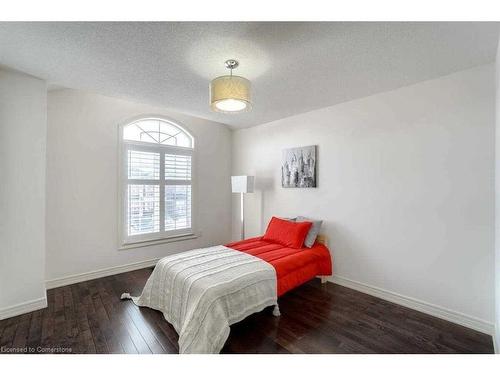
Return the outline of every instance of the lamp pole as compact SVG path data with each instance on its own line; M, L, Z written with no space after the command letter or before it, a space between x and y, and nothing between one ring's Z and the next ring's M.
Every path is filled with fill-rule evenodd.
M241 240L245 240L245 234L244 211L244 193L253 193L254 189L254 176L240 175L242 176L231 176L231 189L233 193L240 193L240 210Z
M240 205L240 213L241 231L241 240L243 240L245 239L245 235L244 216L244 194L245 193L241 192Z

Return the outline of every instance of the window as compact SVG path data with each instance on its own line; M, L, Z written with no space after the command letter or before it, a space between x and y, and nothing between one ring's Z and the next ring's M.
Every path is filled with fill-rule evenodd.
M127 245L147 241L159 240L193 234L192 215L192 174L194 143L192 136L178 125L167 120L156 118L144 118L123 126L121 134L122 145L121 150L121 183L122 207L121 212L122 244Z

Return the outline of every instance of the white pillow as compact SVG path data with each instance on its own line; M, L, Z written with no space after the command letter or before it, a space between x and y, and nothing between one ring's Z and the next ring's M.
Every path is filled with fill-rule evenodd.
M322 223L322 220L316 220L301 216L298 216L295 221L298 222L302 222L307 221L312 222L312 225L304 241L304 245L310 248L313 246L320 231Z

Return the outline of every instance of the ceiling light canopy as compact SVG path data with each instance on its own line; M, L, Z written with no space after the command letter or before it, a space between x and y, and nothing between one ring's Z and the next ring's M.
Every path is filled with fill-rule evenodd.
M226 61L225 65L230 71L230 75L221 76L212 80L210 84L210 104L213 111L228 113L235 113L251 110L251 98L250 94L251 86L250 81L242 77L233 75L231 71L239 66L238 61L232 59Z

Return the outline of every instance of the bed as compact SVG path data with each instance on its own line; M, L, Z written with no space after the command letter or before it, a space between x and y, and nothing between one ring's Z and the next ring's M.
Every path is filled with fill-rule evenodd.
M123 293L121 299L132 299L135 304L161 311L168 322L172 324L179 335L179 353L219 353L228 337L231 325L269 306L274 306L273 314L279 317L278 298L288 291L318 276L323 277L332 275L332 263L329 249L326 246L326 238L314 235L315 241L307 246L303 244L311 228L312 222L293 223L273 217L264 236L257 237L222 245L188 251L166 257L159 260L148 280L140 296L133 297L128 293Z
M277 296L279 297L288 291L299 286L315 277L322 277L322 282L326 281L325 277L332 274L332 264L330 252L326 245L327 240L325 236L319 236L314 245L310 248L305 247L297 248L290 248L278 243L264 240L261 236L240 241L230 243L225 246L233 249L244 252L253 256L260 258L273 266L276 272L277 280Z

